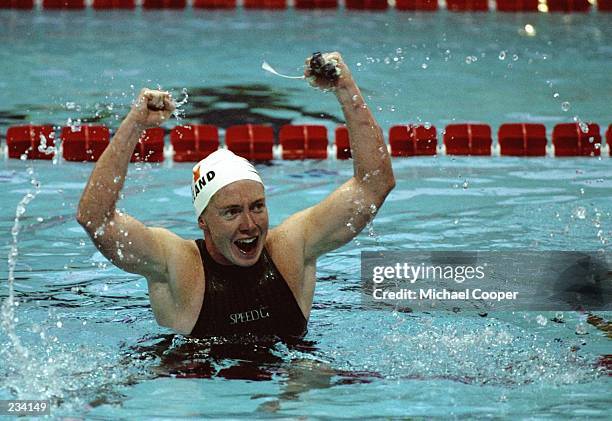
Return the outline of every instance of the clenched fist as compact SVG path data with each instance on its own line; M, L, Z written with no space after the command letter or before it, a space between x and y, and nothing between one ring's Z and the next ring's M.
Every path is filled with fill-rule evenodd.
M344 62L340 53L336 52L332 52L330 53L323 53L322 56L324 62L334 64L337 70L338 77L334 80L327 79L321 75L314 74L311 69L311 63L312 57L308 57L305 61L305 70L304 74L311 85L320 89L329 90L333 90L340 87L351 79L351 74L348 68Z
M127 118L139 125L145 128L155 127L158 126L168 119L176 108L175 104L170 93L165 91L153 90L143 88L133 105L131 110Z

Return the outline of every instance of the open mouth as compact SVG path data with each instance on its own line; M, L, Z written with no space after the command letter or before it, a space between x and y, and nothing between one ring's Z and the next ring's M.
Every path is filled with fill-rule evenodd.
M256 237L251 237L246 239L242 239L234 241L234 243L238 249L244 253L245 254L249 254L255 250L257 246L259 236L254 236Z

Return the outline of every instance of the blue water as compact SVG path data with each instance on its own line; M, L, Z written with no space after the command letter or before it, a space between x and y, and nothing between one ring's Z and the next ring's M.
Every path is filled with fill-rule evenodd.
M190 341L156 325L148 303L145 279L114 268L103 258L74 219L76 205L93 164L0 161L0 251L8 255L16 205L32 188L32 177L40 182L40 191L22 216L14 291L19 301L13 324L26 351L20 352L3 332L0 336L0 398L50 398L53 416L79 416L95 419L207 416L221 418L402 416L443 417L610 417L610 374L598 364L602 355L612 354L609 334L587 322L587 314L544 312L491 313L485 316L466 312L407 313L366 309L360 304L360 252L364 250L609 250L612 237L612 159L436 158L393 160L397 184L372 225L348 245L318 260L317 285L308 336L300 344L232 344ZM344 52L383 127L419 119L441 126L453 120L480 120L495 125L515 119L553 123L578 118L608 124L610 96L611 26L603 13L580 16L431 15L317 14L304 30L309 13L173 13L0 13L1 69L0 128L27 121L63 124L86 118L115 126L139 86L159 84L190 96L184 121L214 121L222 127L251 119L260 122L321 122L333 128L340 117L334 98L259 71L263 58L285 73L296 72L305 55L324 46ZM188 239L199 237L188 194L191 164L132 165L120 207L148 225L165 227ZM272 226L302 208L317 203L352 174L351 162L279 162L258 168L266 182ZM0 265L0 299L6 299L7 265ZM537 37L525 37L518 32L528 20L537 28ZM561 108L561 98L571 103L568 112ZM596 314L609 321L611 313Z
M0 63L0 131L8 125L31 121L67 125L68 119L89 118L115 127L140 87L160 85L182 98L181 89L186 88L192 97L185 110L192 121L213 122L225 127L252 119L259 122L276 119L317 122L333 127L335 122L320 114L342 117L334 100L308 88L304 82L281 79L260 69L264 59L282 73L299 74L305 57L316 50L337 50L343 53L383 129L395 124L419 121L432 123L441 129L450 122L481 121L497 128L502 122L531 121L547 124L549 131L554 123L573 121L574 117L606 126L611 122L609 105L612 101L612 27L610 14L463 14L440 12L435 14L326 12L190 11L156 12L99 12L91 11L64 13L0 11ZM535 36L524 35L526 24L534 26ZM566 112L561 105L569 102Z
M319 259L318 282L306 343L296 347L287 345L229 347L192 344L157 326L148 304L145 279L113 268L95 249L73 218L79 195L92 166L88 164L37 162L32 166L43 187L23 218L15 287L19 299L17 331L31 353L25 358L15 353L6 337L1 340L2 352L0 396L45 397L63 398L53 414L109 417L214 415L224 417L261 415L270 412L283 416L306 415L343 415L447 415L484 414L524 416L602 416L609 411L610 379L597 364L600 355L611 354L610 340L604 332L587 323L585 314L563 312L563 323L554 322L557 313L493 313L485 317L463 312L406 313L366 310L360 304L359 251L376 249L547 250L557 249L608 250L612 231L611 162L607 159L453 159L444 157L393 161L398 184L372 225L350 244ZM151 226L162 226L190 239L200 234L192 216L188 186L191 165L153 166L132 166L121 207ZM317 202L352 173L349 162L287 162L258 168L267 184L271 221L274 226L293 212ZM4 161L0 173L3 210L0 222L3 233L9 231L14 214L8 204L17 203L30 186L22 161Z

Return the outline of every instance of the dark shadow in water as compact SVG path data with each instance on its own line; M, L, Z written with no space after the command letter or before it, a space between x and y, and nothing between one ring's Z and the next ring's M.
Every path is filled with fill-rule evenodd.
M276 132L285 124L291 124L293 118L273 117L262 111L269 111L273 114L279 111L286 113L287 111L303 117L330 121L340 125L343 121L335 116L321 112L307 112L302 108L291 104L289 95L284 91L275 90L266 85L259 84L251 85L230 85L219 87L193 88L189 89L189 100L185 108L185 118L192 121L197 121L204 124L212 124L225 128L233 125L244 124L268 124L273 126ZM216 106L220 103L224 104L222 108ZM233 108L231 104L237 104Z
M26 120L28 116L22 112L16 111L4 111L0 110L0 126L5 127L16 124L25 124L25 120Z
M131 358L135 356L139 359L160 361L158 365L151 366L157 377L207 378L216 377L247 380L270 380L274 375L286 373L287 365L295 362L285 353L292 352L305 354L315 360L318 349L315 342L299 338L288 338L281 340L275 337L238 336L226 338L207 338L203 339L189 338L179 335L170 334L143 338L138 345L130 346L127 356ZM334 371L334 375L355 375L342 371ZM376 373L367 373L378 377Z
M183 107L184 113L184 121L180 123L212 124L222 128L242 124L267 124L272 126L277 134L282 125L292 123L294 117L284 117L272 116L277 114L311 118L341 124L343 120L333 115L322 112L308 112L303 108L292 104L292 96L301 94L299 90L277 90L265 84L248 84L246 85L230 85L215 87L192 87L187 89L188 101ZM115 130L119 123L115 118L115 114L119 114L122 118L128 113L128 106L123 111L115 106L109 110L102 101L95 104L96 114L87 115L90 111L79 112L67 110L63 104L59 105L50 104L45 106L27 105L19 105L20 109L0 111L0 127L4 131L6 127L18 124L26 124L31 117L22 110L36 111L53 117L47 119L54 120L51 124L64 125L69 117L73 119L81 119L82 124L104 124ZM180 92L182 88L173 88L172 92ZM177 100L183 97L179 94Z
M146 378L151 379L162 377L183 378L198 378L202 379L219 378L230 380L269 381L280 381L283 392L278 395L255 395L251 399L274 398L273 404L266 402L259 410L268 412L277 410L281 401L298 399L301 393L314 389L328 388L342 384L368 383L377 378L383 378L380 374L372 372L352 372L334 369L329 364L318 361L315 354L318 350L315 342L297 338L280 341L276 338L258 338L247 336L224 338L196 339L171 334L142 338L137 345L130 346L125 354L124 364L137 366L140 361L145 363Z

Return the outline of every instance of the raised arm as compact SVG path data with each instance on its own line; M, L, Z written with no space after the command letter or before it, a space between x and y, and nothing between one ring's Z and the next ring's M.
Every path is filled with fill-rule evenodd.
M311 260L348 242L359 233L374 216L395 184L390 158L386 147L381 129L366 104L348 68L339 53L324 54L325 60L335 60L341 76L333 82L318 78L313 78L308 69L305 74L311 78L311 82L314 86L333 91L342 108L348 130L353 162L354 176L332 193L319 204L295 215L287 221L289 226L296 228L301 226L304 243L304 254L306 261Z
M128 115L121 124L111 142L99 159L82 194L77 213L77 220L85 229L104 256L121 269L157 279L164 279L163 275L167 272L165 247L179 239L168 231L158 228L148 228L134 218L116 210L116 204L125 181L129 162L137 142L145 129L157 126L170 117L174 107L171 96L166 92L143 89Z

